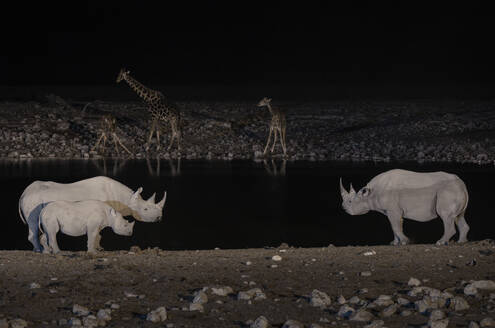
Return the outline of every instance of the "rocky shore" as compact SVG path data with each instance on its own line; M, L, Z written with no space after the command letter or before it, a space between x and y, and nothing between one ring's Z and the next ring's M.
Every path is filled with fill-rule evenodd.
M95 255L65 251L57 255L40 254L29 251L0 251L0 327L236 327L245 328L282 327L286 328L351 327L379 328L384 327L495 327L495 245L492 239L459 245L441 246L427 245L352 247L296 248L285 245L275 248L255 249L188 251L167 251L156 248L143 250L133 246L129 251L102 252Z
M274 98L274 105L281 107L287 112L287 134L288 160L328 161L328 160L385 162L390 161L445 162L491 164L495 162L495 103L491 101L442 101L438 100L384 101L343 101L307 103L303 102L278 102ZM129 156L122 150L117 154L110 139L105 150L92 150L99 135L99 119L107 113L116 116L118 136L137 158L151 157L174 158L179 156L175 148L167 153L168 135L162 136L162 148L157 152L155 137L149 152L144 151L150 124L145 106L137 102L71 102L50 94L43 102L0 102L0 158L92 158L102 156ZM255 102L197 102L178 102L183 114L183 147L180 157L186 159L220 159L224 160L261 158L268 134L270 115L267 110L258 108ZM273 157L281 157L281 148L278 144Z

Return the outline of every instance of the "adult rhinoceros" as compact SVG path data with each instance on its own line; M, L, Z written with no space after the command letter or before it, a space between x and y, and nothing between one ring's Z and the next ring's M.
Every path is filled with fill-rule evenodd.
M42 209L47 203L58 200L69 201L94 200L104 201L122 214L123 216L132 215L136 220L146 222L155 222L161 220L163 208L166 198L166 191L163 198L160 202L155 203L155 193L147 200L143 200L140 195L143 189L141 187L135 192L120 182L104 176L99 176L67 184L59 183L48 181L36 181L30 184L24 191L19 200L19 213L23 222L28 224L29 230L28 239L33 245L35 251L41 251L40 242L38 237L39 231L39 215ZM43 246L46 246L45 238L42 238ZM96 244L99 247L99 238Z
M380 174L375 177L364 187L356 193L351 184L349 193L345 190L340 179L340 189L343 202L342 206L347 213L353 215L360 215L372 210L385 214L389 219L394 235L393 245L407 244L409 240L403 233L403 217L422 222L430 221L438 216L442 219L444 226L444 234L437 244L447 244L456 231L455 224L459 230L459 242L466 242L469 227L465 220L464 215L468 202L468 193L464 182L456 175L443 172L420 173L406 170L395 169Z

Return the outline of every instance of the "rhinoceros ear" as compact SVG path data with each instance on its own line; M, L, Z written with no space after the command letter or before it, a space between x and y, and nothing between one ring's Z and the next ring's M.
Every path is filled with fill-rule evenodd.
M358 195L362 196L363 197L367 197L371 193L371 189L367 187L363 187L358 193Z

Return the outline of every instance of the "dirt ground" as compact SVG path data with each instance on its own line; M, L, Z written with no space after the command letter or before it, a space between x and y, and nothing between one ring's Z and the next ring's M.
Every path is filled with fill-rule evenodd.
M306 327L360 327L375 321L376 327L419 327L428 323L431 309L421 314L414 302L421 300L424 295L408 296L413 287L407 284L411 277L419 279L421 284L465 299L470 309L456 311L450 305L441 309L449 320L449 327L467 327L471 321L479 322L487 318L495 318L495 290L480 290L474 295L466 295L464 287L472 280L495 280L495 243L492 239L459 245L455 244L447 246L423 245L356 247L293 248L283 244L280 248L189 251L169 251L156 249L108 252L89 255L84 252L64 251L57 255L38 254L30 251L0 251L0 324L20 318L26 321L29 327L51 327L72 325L71 318L85 319L88 314L73 314L74 304L86 307L95 317L100 309L110 308L111 319L99 322L108 327L247 327L260 316L266 317L270 327L282 327L288 319L297 320ZM337 300L342 295L353 309L365 309L373 315L363 323L339 316L338 311L344 303ZM195 292L207 287L218 287L227 286L233 289L225 296L214 295L211 288L205 289L207 301L203 298L203 311L189 311ZM398 308L391 314L383 314L384 306L369 306L381 295L389 295ZM314 288L329 295L331 304L320 307L312 306L310 296ZM148 312L163 306L167 310L167 319L157 323L146 320ZM239 300L239 292L259 287L266 298ZM400 297L410 300L409 305L399 302ZM276 254L282 258L277 261Z

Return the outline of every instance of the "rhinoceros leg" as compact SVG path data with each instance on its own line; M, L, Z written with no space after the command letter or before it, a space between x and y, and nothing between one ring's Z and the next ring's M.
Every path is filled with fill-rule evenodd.
M459 237L458 242L461 243L467 242L467 234L469 230L470 229L468 224L467 224L463 214L461 214L458 218L456 222L457 226L459 230Z
M97 233L95 237L94 244L95 249L98 251L102 251L104 250L102 246L100 244L101 238L101 234L99 233Z
M455 217L452 215L439 214L443 222L444 226L444 233L441 239L436 242L437 245L447 245L450 239L454 236L456 231L455 229L455 225L454 220L455 222Z
M409 241L408 237L405 236L403 232L403 219L401 214L392 212L388 212L387 216L391 225L394 235L394 240L390 243L393 245L406 245L410 242Z

